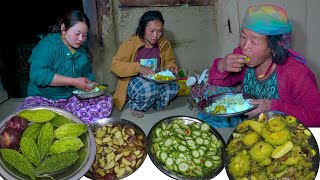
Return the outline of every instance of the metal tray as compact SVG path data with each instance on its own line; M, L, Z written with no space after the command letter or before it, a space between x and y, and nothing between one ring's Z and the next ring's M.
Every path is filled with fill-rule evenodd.
M319 148L316 140L314 136L311 131L310 131L312 135L311 136L308 140L308 142L312 148L316 151L316 155L312 158L312 165L311 170L315 172L316 176L319 168L319 163L320 159L319 154ZM225 153L224 161L227 174L230 180L235 180L235 177L230 173L228 169L228 165L230 164L230 160L231 158ZM283 117L288 116L284 113L279 111L271 111L265 113L267 117L267 119L270 119L275 116L279 115ZM226 149L227 147L227 146L233 138L232 132L227 142ZM259 115L255 116L249 119L258 119L259 117ZM297 118L297 122L300 123L302 123L298 120ZM236 130L233 131L236 132Z
M118 179L122 179L129 176L142 166L143 162L144 162L147 155L147 139L146 135L142 129L136 124L130 121L125 119L111 118L105 118L95 121L89 125L89 127L94 133L96 130L96 129L107 124L117 125L118 124L124 127L128 127L134 129L137 135L142 135L144 140L143 141L145 151L142 159L142 164L141 162L140 166L135 169L129 174L125 173L123 176L115 178ZM95 179L92 174L88 171L85 175L87 177L91 179Z
M205 114L208 114L212 116L227 117L239 116L254 109L258 107L258 105L252 105L252 107L246 110L234 113L219 114L215 114L209 113L204 110L204 108L210 106L213 102L223 98L227 96L233 96L237 94L243 94L243 98L246 99L254 99L256 98L252 95L240 92L227 92L225 93L221 93L213 95L203 99L199 102L197 104L197 106L196 106L199 111Z
M175 75L175 79L169 80L157 80L150 78L146 76L140 75L141 77L148 81L158 83L160 84L169 83L177 80L177 78Z
M65 170L59 171L52 174L50 176L55 179L63 180L76 179L80 179L89 169L95 158L96 146L94 136L91 130L89 128L88 131L84 134L79 137L82 141L84 145L79 151L79 158L76 162ZM3 158L0 153L0 175L5 179L10 179L21 180L30 179L29 177L21 173L7 163ZM37 106L39 107L28 108L28 110L47 109L64 116L73 121L77 123L86 124L78 118L78 117L69 112L59 108L42 106ZM5 125L13 116L17 115L21 111L19 111L10 115L0 122L0 133L4 129ZM47 177L38 178L36 179L42 180L47 179Z
M75 94L78 98L82 99L85 99L97 97L102 95L106 94L106 89L102 89L102 90L94 92L78 93L72 93Z
M159 121L153 126L149 132L147 139L148 139L148 153L151 160L156 167L165 174L170 177L179 180L209 180L215 177L222 171L224 167L223 162L215 169L211 172L201 177L191 177L185 176L181 174L178 174L165 168L162 162L157 158L155 153L152 149L152 139L155 133L155 129L160 126L161 126L162 123L170 124L173 120L179 118L183 120L184 120L185 124L189 124L195 122L200 124L204 123L204 122L198 119L192 117L186 116L170 116ZM223 146L221 149L222 153L222 157L224 157L225 152L224 150L225 146L225 142L223 138L217 130L211 126L210 127L210 132L216 136L223 144Z

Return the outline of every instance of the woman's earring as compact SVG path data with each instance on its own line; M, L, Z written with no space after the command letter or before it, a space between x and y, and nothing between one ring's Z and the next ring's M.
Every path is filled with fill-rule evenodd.
M62 34L62 39L65 39L65 34Z

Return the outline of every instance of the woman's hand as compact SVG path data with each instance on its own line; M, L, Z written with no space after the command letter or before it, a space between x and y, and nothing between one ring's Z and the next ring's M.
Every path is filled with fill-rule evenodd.
M79 89L86 91L91 91L94 87L98 85L98 83L94 82L93 82L90 80L84 77L80 77L78 78L74 78L74 86L78 88ZM90 83L91 85L91 86L89 85Z
M267 99L253 99L255 100L251 100L250 103L254 105L258 105L258 107L251 111L245 114L246 115L248 115L250 117L256 115L258 115L264 112L266 112L270 110L271 102L271 100Z
M246 61L243 59L247 56L240 54L229 54L223 58L219 63L218 66L218 70L221 72L226 72L224 71L231 72L239 72L241 71L243 66L245 65Z
M155 74L155 70L154 72L153 70L149 68L144 66L140 66L139 73L143 75L151 75Z
M175 67L173 66L168 69L174 74L177 75L178 73L178 69Z

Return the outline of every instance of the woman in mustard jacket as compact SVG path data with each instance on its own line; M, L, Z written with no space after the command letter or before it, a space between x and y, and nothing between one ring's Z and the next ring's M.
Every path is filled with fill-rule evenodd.
M175 74L177 74L177 68L172 47L169 41L163 37L163 30L164 20L162 14L158 11L148 11L140 18L139 25L134 35L120 46L115 56L113 57L112 62L111 69L119 78L116 91L113 97L113 101L116 108L121 111L127 99L128 100L132 116L139 118L143 117L143 112L152 107L156 110L162 110L168 105L170 100L176 96L180 87L176 82L172 82L164 84L160 84L148 81L139 76L141 75L148 75L153 74L157 71L169 70ZM152 69L141 65L146 60L154 65Z

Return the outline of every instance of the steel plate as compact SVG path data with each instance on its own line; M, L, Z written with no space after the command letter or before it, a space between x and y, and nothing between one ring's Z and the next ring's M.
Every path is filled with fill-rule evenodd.
M214 102L227 96L233 96L237 94L243 94L243 98L246 99L255 99L255 97L249 94L247 94L239 92L227 92L225 93L221 93L207 97L208 98L203 99L197 103L197 106L196 106L199 111L205 114L208 114L212 116L227 117L239 116L254 109L258 107L258 105L252 105L252 107L243 111L238 112L234 113L218 114L209 113L204 110L204 108L209 106Z

